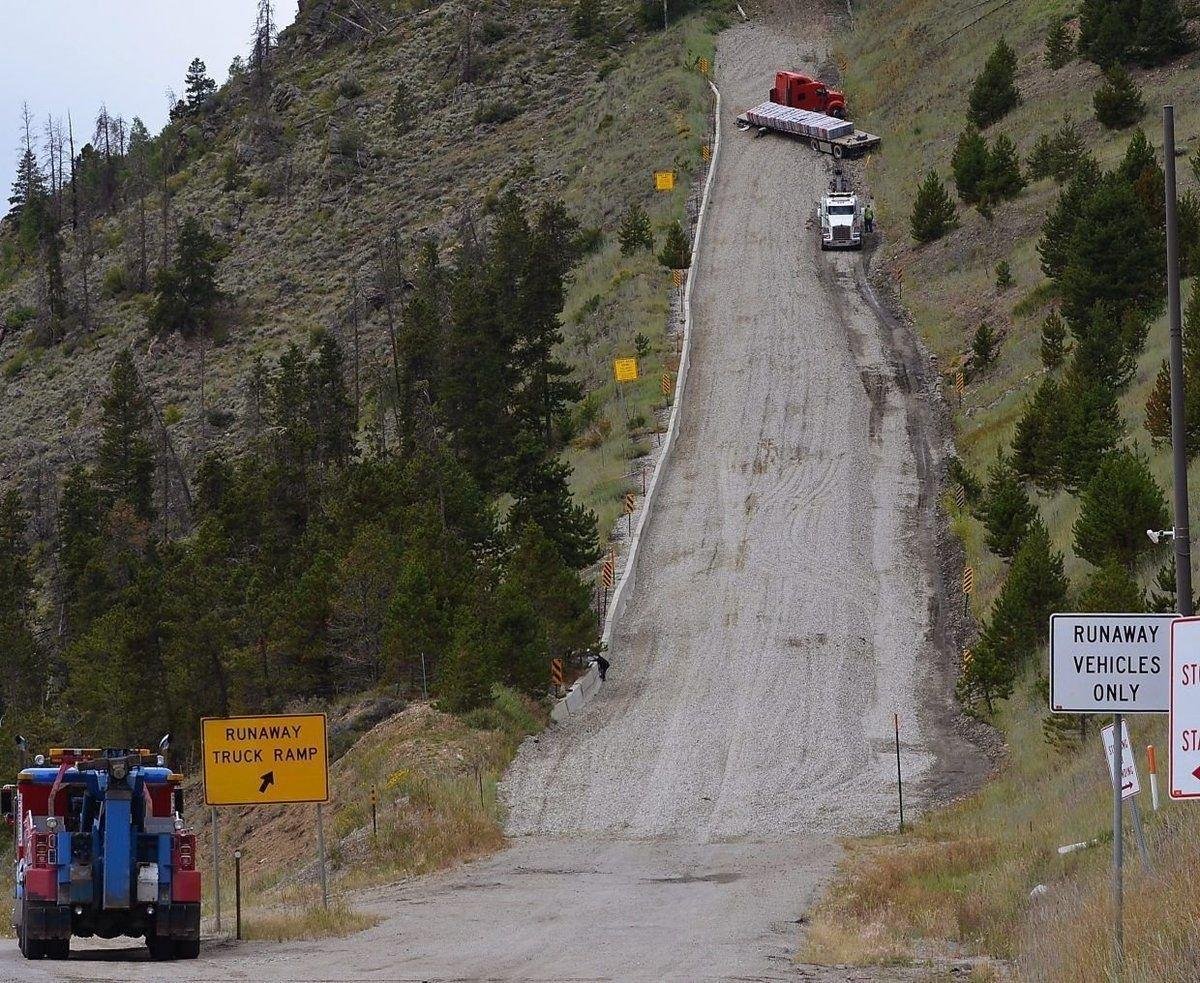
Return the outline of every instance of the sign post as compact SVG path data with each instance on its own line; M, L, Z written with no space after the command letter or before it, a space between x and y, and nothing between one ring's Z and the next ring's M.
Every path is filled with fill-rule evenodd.
M894 714L895 747L898 791L899 807L899 832L903 834L904 826L903 797L899 731L898 720L898 714Z
M1136 798L1141 789L1135 758L1127 727L1122 718L1120 724L1121 742L1114 747L1115 724L1102 728L1102 739L1104 744L1110 772L1110 776L1119 787L1122 800L1130 800L1131 815L1141 859L1145 870L1149 873L1150 867L1141 820ZM1119 769L1120 779L1116 778Z
M1173 623L1171 633L1170 660L1169 715L1170 753L1169 760L1169 797L1174 800L1200 799L1200 618L1180 618Z
M1122 979L1124 963L1123 930L1123 860L1122 799L1136 794L1140 787L1123 714L1163 712L1170 704L1170 671L1174 615L1058 613L1050 618L1050 671L1049 702L1052 713L1113 713L1113 724L1102 731L1113 784L1113 865L1112 886L1114 905L1114 979ZM1134 819L1144 863L1148 864L1140 827L1140 813Z

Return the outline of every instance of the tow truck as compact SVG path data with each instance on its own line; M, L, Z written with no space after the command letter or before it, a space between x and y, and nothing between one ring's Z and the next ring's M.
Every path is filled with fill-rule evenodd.
M818 207L822 252L832 249L847 249L862 250L864 242L864 215L857 196L854 192L848 179L838 167L829 183L829 191L819 200Z
M147 749L53 748L20 771L16 782L0 789L0 811L15 830L15 887L12 920L21 952L28 959L67 959L72 937L144 937L152 959L197 958L200 946L201 875L196 868L196 837L183 821L182 776L165 765L169 734L160 741L157 755Z

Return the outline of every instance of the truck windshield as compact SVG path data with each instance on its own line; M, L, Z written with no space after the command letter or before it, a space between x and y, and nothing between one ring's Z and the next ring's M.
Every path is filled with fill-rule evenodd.
M853 216L855 213L855 206L851 204L830 204L827 210L829 215L844 215Z

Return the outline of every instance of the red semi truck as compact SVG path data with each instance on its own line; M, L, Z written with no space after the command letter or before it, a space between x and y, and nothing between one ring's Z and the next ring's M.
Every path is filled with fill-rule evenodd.
M797 109L802 109L820 113L842 119L846 117L846 105L844 93L830 88L823 83L801 73L790 71L776 72L775 83L769 94L769 102Z

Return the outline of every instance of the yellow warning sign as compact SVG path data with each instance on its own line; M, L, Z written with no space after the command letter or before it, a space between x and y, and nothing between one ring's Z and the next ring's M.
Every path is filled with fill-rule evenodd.
M708 76L711 70L711 65L710 60L706 57L700 57L697 61L697 66L699 73L706 77Z
M202 751L205 803L211 806L317 802L328 802L328 761L326 715L321 714L202 718Z
M617 382L630 382L637 381L638 377L638 364L636 358L619 358L614 360L614 374Z
M654 171L655 190L662 192L669 192L675 189L675 174L673 170Z

